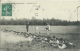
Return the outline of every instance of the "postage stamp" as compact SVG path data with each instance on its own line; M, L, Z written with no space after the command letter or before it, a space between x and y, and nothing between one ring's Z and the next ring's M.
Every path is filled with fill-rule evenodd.
M12 16L12 4L10 3L3 3L2 6L2 16Z

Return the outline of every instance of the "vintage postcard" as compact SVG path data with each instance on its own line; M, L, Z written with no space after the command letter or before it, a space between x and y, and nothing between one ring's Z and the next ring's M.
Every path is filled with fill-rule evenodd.
M0 0L0 38L1 36L0 41L0 50L3 51L80 51L80 0Z

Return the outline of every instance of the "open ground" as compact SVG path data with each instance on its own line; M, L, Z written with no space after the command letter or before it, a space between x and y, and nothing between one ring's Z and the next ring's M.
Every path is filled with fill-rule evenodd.
M1 31L1 50L4 51L80 51L79 48L80 50L80 26L51 26L51 30L49 31L50 35L48 36L55 36L59 38L62 38L67 39L75 44L76 44L75 48L61 49L55 48L51 46L50 47L47 43L47 45L45 44L39 43L41 42L33 42L30 44L28 43L26 38L21 36L15 35L12 33L6 33ZM2 25L1 28L2 29L14 30L20 32L26 32L26 27L23 25L16 25L18 26L14 25L5 25L7 26ZM35 33L35 26L30 26L29 28L29 32L33 34L38 35L47 36L45 28L45 26L39 26L39 28L40 34Z

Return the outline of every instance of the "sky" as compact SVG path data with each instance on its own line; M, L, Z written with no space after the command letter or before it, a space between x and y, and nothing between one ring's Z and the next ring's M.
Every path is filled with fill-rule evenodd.
M13 18L16 19L23 18L32 19L32 17L35 17L37 19L41 19L45 18L45 19L49 18L48 19L54 18L57 19L66 20L70 21L68 20L72 21L76 21L77 19L80 21L80 7L78 9L78 18L77 17L77 7L80 6L80 2L79 0L1 0L1 3L15 3L17 4L12 4L12 16L1 16L2 19L3 17L7 19ZM35 9L38 7L38 10Z

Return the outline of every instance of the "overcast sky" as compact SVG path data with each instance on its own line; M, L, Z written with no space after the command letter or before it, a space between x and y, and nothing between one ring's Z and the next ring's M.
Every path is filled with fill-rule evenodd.
M26 18L31 19L32 17L36 17L38 19L48 18L49 19L53 18L58 19L67 20L76 21L77 19L77 11L76 11L78 6L80 6L80 2L79 0L1 0L1 3L10 2L11 3L15 3L17 4L13 4L13 9L12 16L7 17L6 15L5 18ZM80 7L78 9L78 20L80 20ZM36 7L39 6L40 4L40 6L39 10L35 10ZM36 16L36 13L38 13L38 16ZM20 4L20 3L24 3L25 4ZM1 17L3 17L2 15Z

